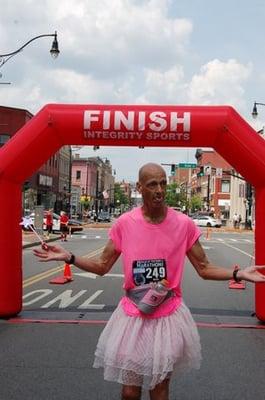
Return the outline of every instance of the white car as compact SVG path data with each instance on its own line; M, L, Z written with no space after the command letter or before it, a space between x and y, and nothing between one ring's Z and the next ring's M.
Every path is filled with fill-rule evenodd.
M194 218L193 219L194 223L199 226L204 227L221 227L222 225L222 224L221 220L213 218L214 217L208 216L198 216Z
M71 227L71 233L83 231L83 227L81 222L73 219L69 219L68 224L69 232ZM55 232L60 232L60 217L57 213L53 213L53 226L52 230L55 234ZM43 224L43 231L47 230L46 221L46 215L47 211L44 211ZM35 218L35 214L34 212L27 216L32 220L33 226L34 227ZM30 227L24 228L26 227L22 226L22 229L26 231L31 231Z

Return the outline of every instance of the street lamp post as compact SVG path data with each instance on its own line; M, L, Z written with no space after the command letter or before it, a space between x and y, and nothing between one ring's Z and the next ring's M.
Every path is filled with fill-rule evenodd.
M253 196L252 187L250 183L246 182L246 194L245 203L246 207L245 216L245 228L248 229L252 229L252 210ZM257 102L255 100L252 111L252 116L255 120L258 116L257 104L258 105L265 106L265 103ZM263 128L263 133L264 131L264 126Z
M258 105L260 105L265 106L265 104L263 103L258 102L254 102L252 113L252 117L255 119L256 119L258 115L257 106Z
M57 37L57 33L56 30L54 34L44 34L36 36L31 39L18 49L12 52L4 54L0 54L0 68L2 68L4 64L8 61L13 57L19 53L27 46L32 42L40 38L47 37L53 37L52 48L51 46L50 53L51 55L54 59L57 58L60 52L59 49ZM0 83L3 84L10 84L8 83ZM0 74L0 79L2 76L2 74Z

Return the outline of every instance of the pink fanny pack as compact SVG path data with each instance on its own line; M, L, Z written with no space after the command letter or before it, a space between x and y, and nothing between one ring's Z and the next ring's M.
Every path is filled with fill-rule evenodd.
M152 284L141 285L126 291L126 295L136 306L139 310L146 314L151 314L163 303L168 299L176 295L172 289L168 289L166 294L158 294L154 288L154 284L150 283Z

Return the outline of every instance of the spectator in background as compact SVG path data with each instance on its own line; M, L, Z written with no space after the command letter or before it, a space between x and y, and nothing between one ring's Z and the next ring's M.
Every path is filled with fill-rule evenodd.
M53 209L51 209L47 211L46 220L47 235L48 239L51 233L52 233L53 225Z
M66 213L67 212L61 211L60 216L60 227L61 237L61 241L67 241L68 225L69 218L68 217Z
M237 228L238 222L238 216L236 212L233 216L233 227L236 228Z
M242 220L242 218L240 214L239 213L238 220L238 228L240 228Z

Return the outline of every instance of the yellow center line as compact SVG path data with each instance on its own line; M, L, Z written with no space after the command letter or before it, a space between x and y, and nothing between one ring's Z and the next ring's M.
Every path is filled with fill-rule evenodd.
M51 269L48 269L50 270L38 274L23 280L23 288L25 288L46 278L54 274L63 270L65 264L62 265ZM104 246L91 252L84 256L83 257L91 258L101 253L104 248Z

